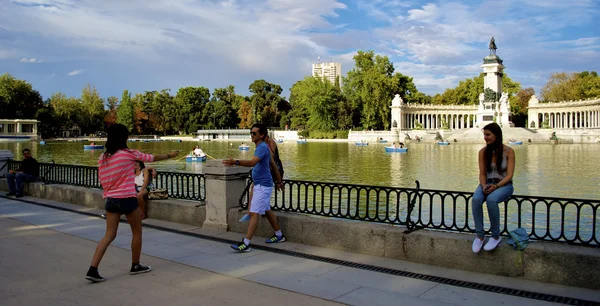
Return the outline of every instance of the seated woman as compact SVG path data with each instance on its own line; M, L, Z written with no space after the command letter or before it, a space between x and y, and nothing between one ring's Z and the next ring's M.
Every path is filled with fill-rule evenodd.
M143 162L136 160L134 168L135 170L135 180L137 195L138 202L141 212L142 219L147 219L147 211L148 197L149 193L153 188L152 181L151 183L153 177L156 177L156 171L152 168L146 168Z

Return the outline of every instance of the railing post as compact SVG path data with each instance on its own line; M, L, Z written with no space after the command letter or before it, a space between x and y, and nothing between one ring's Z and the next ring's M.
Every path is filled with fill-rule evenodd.
M9 161L14 157L13 153L9 150L0 150L0 177L5 177L8 172L9 168Z
M210 227L228 231L228 214L230 209L239 206L239 200L246 186L246 181L250 168L237 166L224 166L221 160L210 160L204 165L203 170L205 175L206 201L206 219L202 227Z

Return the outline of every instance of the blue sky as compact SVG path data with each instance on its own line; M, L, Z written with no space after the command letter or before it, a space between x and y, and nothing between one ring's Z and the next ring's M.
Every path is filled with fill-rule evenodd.
M447 88L455 87L460 80L478 75L483 58L488 54L488 40L494 36L508 75L524 87L533 87L538 93L552 72L594 70L600 72L600 18L600 1L592 0L403 1L399 0L165 0L0 0L0 74L7 72L18 78L27 80L46 98L58 91L77 97L88 83L96 86L103 97L120 96L125 88L133 93L170 88L173 94L182 86L205 86L211 90L232 84L240 94L248 94L248 85L258 78L283 86L286 97L293 83L310 74L311 66L318 58L341 62L344 74L354 67L352 57L358 50L373 50L378 54L390 56L397 71L413 77L418 89L429 94L441 93Z

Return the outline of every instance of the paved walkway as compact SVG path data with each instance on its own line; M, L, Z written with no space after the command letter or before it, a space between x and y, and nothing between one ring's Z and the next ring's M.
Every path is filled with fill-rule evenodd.
M107 252L100 267L100 273L108 279L104 283L93 284L84 279L97 241L104 235L105 221L99 218L0 197L0 299L3 305L59 305L92 304L130 305L134 304L155 305L171 304L184 305L329 305L337 304L370 305L557 305L548 302L447 285L353 268L258 250L240 254L231 250L227 244L145 227L142 263L151 265L154 269L150 273L132 276L127 273L130 265L129 247L131 235L128 225L121 222L117 238ZM532 282L415 264L382 258L306 246L285 242L277 247L341 259L418 272L503 286L513 286L526 290L600 301L599 291ZM210 232L189 226L145 219L144 223L205 234ZM98 213L94 210L30 197L25 197L30 201L55 205L69 209ZM212 233L235 240L241 239L242 235L235 233Z

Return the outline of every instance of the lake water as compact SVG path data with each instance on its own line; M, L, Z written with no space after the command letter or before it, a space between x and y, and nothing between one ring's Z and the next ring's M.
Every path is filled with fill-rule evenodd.
M358 147L354 143L328 142L311 142L305 144L290 142L278 144L285 171L285 178L303 180L400 187L415 187L414 180L419 180L423 189L455 190L473 192L478 183L477 152L484 144L466 144L454 143L449 146L440 146L430 143L408 143L409 153L385 153L383 144L372 143L364 147ZM513 147L516 153L516 167L514 179L515 194L590 199L598 199L600 195L600 178L598 160L600 153L600 144L524 144ZM97 160L102 151L83 151L83 142L49 142L45 145L40 145L36 142L0 142L0 149L12 150L17 160L21 159L21 149L30 148L34 157L41 162L55 162L60 164L97 165ZM198 144L209 155L217 159L228 157L239 159L250 159L254 151L252 143L249 151L239 151L240 142L211 141L207 142L129 142L129 147L148 153L165 153L171 150L182 150L180 157ZM159 170L169 171L202 172L203 163L187 163L177 158L153 164Z

